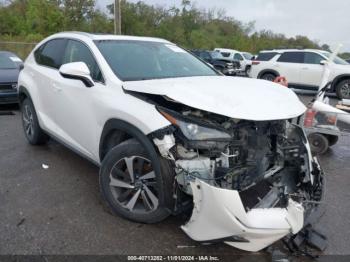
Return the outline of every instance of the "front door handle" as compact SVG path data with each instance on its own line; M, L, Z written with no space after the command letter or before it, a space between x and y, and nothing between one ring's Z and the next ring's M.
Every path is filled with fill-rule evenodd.
M57 85L56 83L52 83L52 86L56 92L58 92L62 91L62 88Z

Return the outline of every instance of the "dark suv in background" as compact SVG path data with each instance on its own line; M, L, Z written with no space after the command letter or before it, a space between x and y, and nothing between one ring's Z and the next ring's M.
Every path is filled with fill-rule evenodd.
M215 51L199 50L192 50L191 52L195 55L211 65L217 70L223 73L223 74L231 76L236 75L237 72L240 68L240 62L238 61L231 61L227 59L225 59L220 52Z

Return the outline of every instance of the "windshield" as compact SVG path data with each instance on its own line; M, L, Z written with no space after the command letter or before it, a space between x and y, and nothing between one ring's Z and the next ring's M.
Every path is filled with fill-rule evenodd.
M336 56L333 62L336 64L343 65L349 65L349 63L337 56ZM329 59L331 57L331 53L327 52L323 52L321 53Z
M219 52L217 51L214 51L210 52L210 53L213 59L224 59L223 55Z
M99 41L94 41L113 71L122 81L130 81L156 79L180 77L203 76L210 76L219 75L211 67L183 49L173 44L156 42L127 40L103 40Z
M15 63L5 54L1 54L0 52L0 69L16 69L17 67Z
M244 58L247 60L252 60L253 56L252 54L246 52L244 53L243 54Z

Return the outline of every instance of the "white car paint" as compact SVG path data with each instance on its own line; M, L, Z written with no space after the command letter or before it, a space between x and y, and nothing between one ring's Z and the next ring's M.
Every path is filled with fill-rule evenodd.
M123 82L115 75L94 43L94 40L117 39L171 43L161 39L137 37L96 35L77 33L60 33L43 40L28 57L19 78L19 86L25 87L29 92L37 113L40 126L47 132L95 162L100 164L99 145L102 131L105 124L109 119L115 118L123 120L138 128L146 135L170 125L169 121L164 118L153 105L124 91L130 91L160 95L195 108L237 119L260 121L289 119L301 115L306 109L293 92L279 85L265 81L221 76L179 78L155 80ZM237 191L220 189L197 180L193 185L195 207L191 220L183 228L186 233L195 240L209 240L237 235L241 236L250 241L249 243L240 243L227 241L228 244L245 250L255 251L260 250L291 232L296 234L303 226L303 208L291 200L287 208L253 209L246 213ZM87 88L82 82L62 77L61 72L72 72L71 68L63 65L60 70L38 65L34 58L34 51L49 40L58 38L74 39L85 43L94 55L106 82L95 82L93 88ZM169 135L161 139L153 139L163 157L170 158L169 151L174 145L174 137ZM86 68L82 66L77 72L85 72Z
M128 82L123 84L123 88L127 90L132 91L153 94L163 95L183 104L196 108L237 119L244 119L257 121L285 119L293 118L304 113L306 108L292 91L277 84L266 81L262 81L243 78L235 78L223 76L216 77L199 77L168 79Z
M270 245L290 233L296 234L302 229L304 221L304 209L302 205L290 200L287 208L271 208L267 209L257 208L246 212L244 208L238 192L237 191L217 188L197 179L190 184L193 192L195 206L193 210L192 216L187 224L181 227L193 240L202 241L225 239L225 243L238 248L248 251L258 251ZM228 239L234 235L244 239L242 241L233 242Z
M303 62L301 63L294 63L280 62L278 61L281 55L288 52L293 52L310 53L318 56L322 62L322 58L326 62L330 53L321 50L309 49L291 49L281 50L283 49L264 51L260 53L274 52L278 53L270 61L254 61L252 68L248 75L252 78L260 78L263 76L263 72L276 72L274 73L285 77L290 85L299 85L301 88L306 87L310 87L317 90L321 83L324 70L324 65L319 63L317 64ZM350 65L337 64L333 61L330 61L330 71L328 81L333 81L339 76L348 76L350 79Z

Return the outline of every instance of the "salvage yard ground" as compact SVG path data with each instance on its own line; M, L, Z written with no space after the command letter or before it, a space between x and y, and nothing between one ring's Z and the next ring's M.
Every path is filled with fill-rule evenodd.
M101 204L98 183L98 168L89 162L54 141L43 147L33 147L27 144L22 130L19 110L14 107L6 108L15 114L13 115L0 114L0 254L139 254L145 255L172 254L243 255L247 253L222 244L204 246L188 238L179 227L187 220L185 216L172 217L157 225L146 225L133 223L107 213ZM320 158L321 164L327 176L325 205L322 210L326 210L317 227L328 236L328 247L325 254L349 254L350 230L350 137L342 137L337 145L332 148L328 153ZM300 96L304 102L311 101L311 96ZM280 248L278 244L273 246Z

